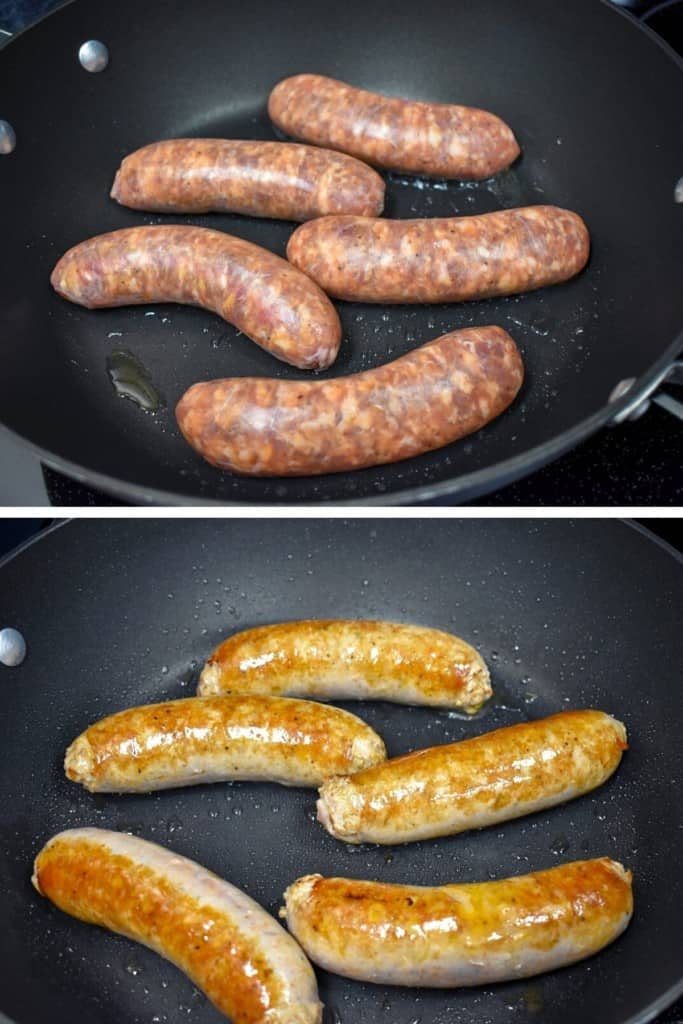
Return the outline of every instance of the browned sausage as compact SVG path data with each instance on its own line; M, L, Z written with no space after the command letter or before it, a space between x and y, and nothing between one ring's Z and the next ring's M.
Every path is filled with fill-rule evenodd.
M233 212L246 215L302 221L328 214L354 214L372 216L381 214L384 202L384 181L372 168L350 156L309 146L288 143L248 140L196 139L172 139L151 144L125 157L116 175L110 196L123 205L135 209L171 213Z
M477 216L407 220L392 220L346 216L322 218L299 227L291 236L287 249L288 260L315 280L329 294L337 298L370 303L435 303L479 299L528 291L567 280L579 272L588 260L590 241L585 224L577 214L554 207L540 206L500 211Z
M321 75L301 74L283 80L271 92L268 109L272 121L292 137L351 154L376 166L411 174L475 180L490 177L512 163L521 152L511 129L497 116L480 109L449 104L417 102L387 97L360 89Z
M213 651L202 670L197 690L200 701L212 695L237 694L249 704L249 694L303 696L317 700L382 700L436 707L459 708L473 715L492 694L489 671L481 655L465 641L452 634L423 625L356 619L290 621L259 626L232 634Z
M235 780L269 781L294 786L319 786L329 776L346 775L378 763L386 757L383 741L365 722L343 709L310 701L243 693L238 696L195 697L125 709L94 723L67 748L64 765L67 778L84 785L91 792L143 792L181 786Z
M167 302L174 302L200 306L215 312L276 357L302 369L328 368L335 360L341 340L341 325L334 306L314 282L272 252L239 238L217 231L191 226L145 226L119 230L89 239L71 249L60 259L51 276L51 284L62 297L89 308Z
M64 831L52 837L35 858L32 882L37 891L66 913L88 923L102 926L148 947L180 968L233 1024L321 1024L322 1011L314 972L299 946L269 914L243 891L175 852L129 834L96 828L81 828ZM112 1009L109 1019L130 1020L123 1005L118 1013Z
M186 392L176 408L177 421L187 441L211 464L230 471L257 476L301 476L345 471L394 462L444 446L476 430L501 413L514 400L523 380L522 360L514 341L502 328L491 326L451 332L382 367L333 380L305 382L248 378L218 380L196 384Z
M618 862L605 858L567 863L544 871L493 881L429 887L310 875L297 879L285 892L287 926L311 959L325 969L357 980L394 985L454 988L524 978L571 964L596 953L619 936L628 925L633 912L632 874Z
M371 842L387 844L411 842L488 826L553 806L587 793L604 783L616 770L628 745L624 725L604 712L588 709L561 712L543 719L521 723L455 743L445 744L399 756L353 775L329 779L321 788L317 817L334 837L352 843Z

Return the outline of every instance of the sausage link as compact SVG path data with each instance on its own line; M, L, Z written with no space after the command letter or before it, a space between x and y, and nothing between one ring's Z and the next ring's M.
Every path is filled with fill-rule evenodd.
M307 696L320 700L349 699L379 699L402 703L456 708L475 712L491 695L488 668L476 650L456 636L429 627L362 620L307 620L268 625L240 632L228 638L214 651L201 672L198 694L237 693L265 693Z
M111 196L121 204L134 209L170 213L230 212L247 215L302 221L329 214L380 215L384 204L384 181L372 168L352 157L329 150L291 143L211 139L174 139L150 144L127 156L116 174Z
M157 845L129 835L95 828L83 828L65 831L52 838L36 857L32 881L36 889L64 911L83 921L105 927L151 948L181 969L234 1024L321 1024L321 1011L313 969L298 945L262 907L240 890L195 863Z
M521 152L512 131L500 118L484 110L450 104L419 102L387 97L360 89L321 75L301 74L282 80L271 92L268 109L272 121L282 130L294 138L351 154L376 166L410 174L475 180L488 178L512 163Z
M347 471L399 461L445 446L475 431L502 413L514 399L524 378L521 357L511 337L500 327L483 327L451 332L379 368L330 380L306 382L258 378L223 379L195 384L184 394L176 408L176 419L186 439L206 461L222 469L253 476L303 476Z
M336 357L341 341L341 325L334 306L314 282L275 254L240 238L209 229L178 225L130 227L92 238L70 249L59 261L50 277L53 287L62 297L89 308L168 302L201 306L218 314L276 357L302 369L328 368Z
M578 274L588 261L590 242L585 224L576 214L556 207L536 206L465 217L397 220L343 216L322 218L296 228L287 245L287 256L291 263L310 276L331 296L350 301L399 304L456 302L514 294L560 283Z
M608 857L570 863L535 873L490 882L424 887L308 875L296 880L285 892L287 926L311 959L326 970L357 980L396 985L445 988L480 985L528 977L571 964L596 953L617 938L628 925L633 911L632 873Z
M319 786L327 776L349 774L383 761L387 755L382 740L365 722L344 710L307 701L265 696L225 696L183 699L124 710L93 724L71 744L66 753L65 770L69 779L82 784L92 792L138 792L229 780L268 781L290 786Z
M410 842L479 828L532 813L583 795L605 782L615 771L627 746L625 726L600 710L567 711L536 721L522 723L460 742L433 747L398 757L350 777L332 778L321 786L317 817L332 835L349 843L371 842L385 844Z

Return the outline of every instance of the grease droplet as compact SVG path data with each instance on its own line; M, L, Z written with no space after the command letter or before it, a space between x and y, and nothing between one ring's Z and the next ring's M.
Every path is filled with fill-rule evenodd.
M106 360L107 371L115 391L121 397L132 401L145 412L155 412L165 404L163 399L150 380L148 372L139 360L129 351L125 349L114 349Z

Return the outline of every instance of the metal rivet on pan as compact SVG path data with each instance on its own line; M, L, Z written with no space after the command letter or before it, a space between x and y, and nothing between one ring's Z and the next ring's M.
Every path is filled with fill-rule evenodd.
M85 70L94 73L103 71L107 66L109 62L109 52L107 46L99 40L89 40L81 45L78 56L81 64Z
M619 382L610 393L608 401L611 403L617 401L626 395L631 389L636 382L636 378L626 378Z
M651 404L649 399L646 394L642 400L620 412L612 422L612 426L627 421L632 422L636 421L647 412ZM619 382L611 392L609 398L609 402L613 403L624 397L632 388L636 382L636 378L626 378Z
M22 635L18 630L9 627L0 630L0 661L3 665L11 667L18 666L24 661L27 649L25 641Z
M683 176L678 181L675 187L674 194L674 198L676 203L683 203Z
M16 146L16 135L10 123L5 120L0 119L0 154L6 155L12 153Z

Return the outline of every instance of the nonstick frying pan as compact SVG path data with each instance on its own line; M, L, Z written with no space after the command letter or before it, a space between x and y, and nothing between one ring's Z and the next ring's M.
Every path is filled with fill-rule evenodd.
M438 0L376 0L227 3L222 0L74 1L11 42L0 58L0 116L13 126L16 150L0 159L2 373L0 377L0 421L53 467L133 502L309 503L324 502L402 502L449 493L459 501L501 486L552 459L606 423L664 375L682 342L683 207L674 202L675 185L683 173L683 137L678 130L683 63L653 33L600 0L548 4L543 0L463 0L446 6ZM322 72L389 94L478 105L494 110L515 128L524 156L507 174L477 187L389 178L386 214L399 217L477 213L528 203L554 203L578 210L592 231L593 251L588 270L569 284L520 297L438 307L378 307L338 303L346 339L330 375L347 374L385 362L450 329L493 322L508 328L524 351L527 381L515 406L478 435L445 449L390 467L311 479L244 479L209 468L181 439L172 413L179 396L195 381L233 375L297 376L210 313L174 306L89 312L62 301L49 289L48 275L62 251L95 233L141 223L188 221L227 230L283 254L293 224L232 216L160 219L120 208L107 196L114 172L124 154L152 140L172 136L274 137L265 109L269 89L283 76L305 70ZM108 376L107 359L128 360L132 354L166 404L153 415L117 395ZM78 62L79 47L90 38L106 43L111 58L105 71L90 75ZM636 382L621 401L608 402L617 384L632 378Z
M242 887L275 914L286 884L307 871L424 884L503 877L585 857L611 855L634 869L636 912L631 927L615 945L582 964L525 982L461 991L406 990L355 983L318 972L327 1024L444 1024L457 1019L460 1024L573 1023L577 1017L612 1024L647 1020L681 993L680 924L683 907L680 862L681 704L680 560L645 533L617 522L435 520L427 531L421 521L78 521L55 529L0 566L1 623L21 629L28 643L28 657L20 668L0 670L5 697L0 729L4 765L0 778L2 898L0 1009L19 1024L58 1024L80 1019L107 1024L181 1020L217 1024L221 1018L176 970L143 948L70 919L35 894L29 883L31 860L44 841L59 829L88 824L131 831L190 856ZM212 785L140 796L93 796L66 780L61 766L66 745L99 716L138 703L191 695L205 657L226 633L269 621L314 616L378 617L421 622L458 632L479 646L492 669L495 697L472 721L445 712L375 703L346 704L384 735L391 754L472 735L570 707L599 707L626 721L631 745L616 775L596 792L564 806L487 830L399 847L351 847L333 840L314 820L314 792L259 784Z

